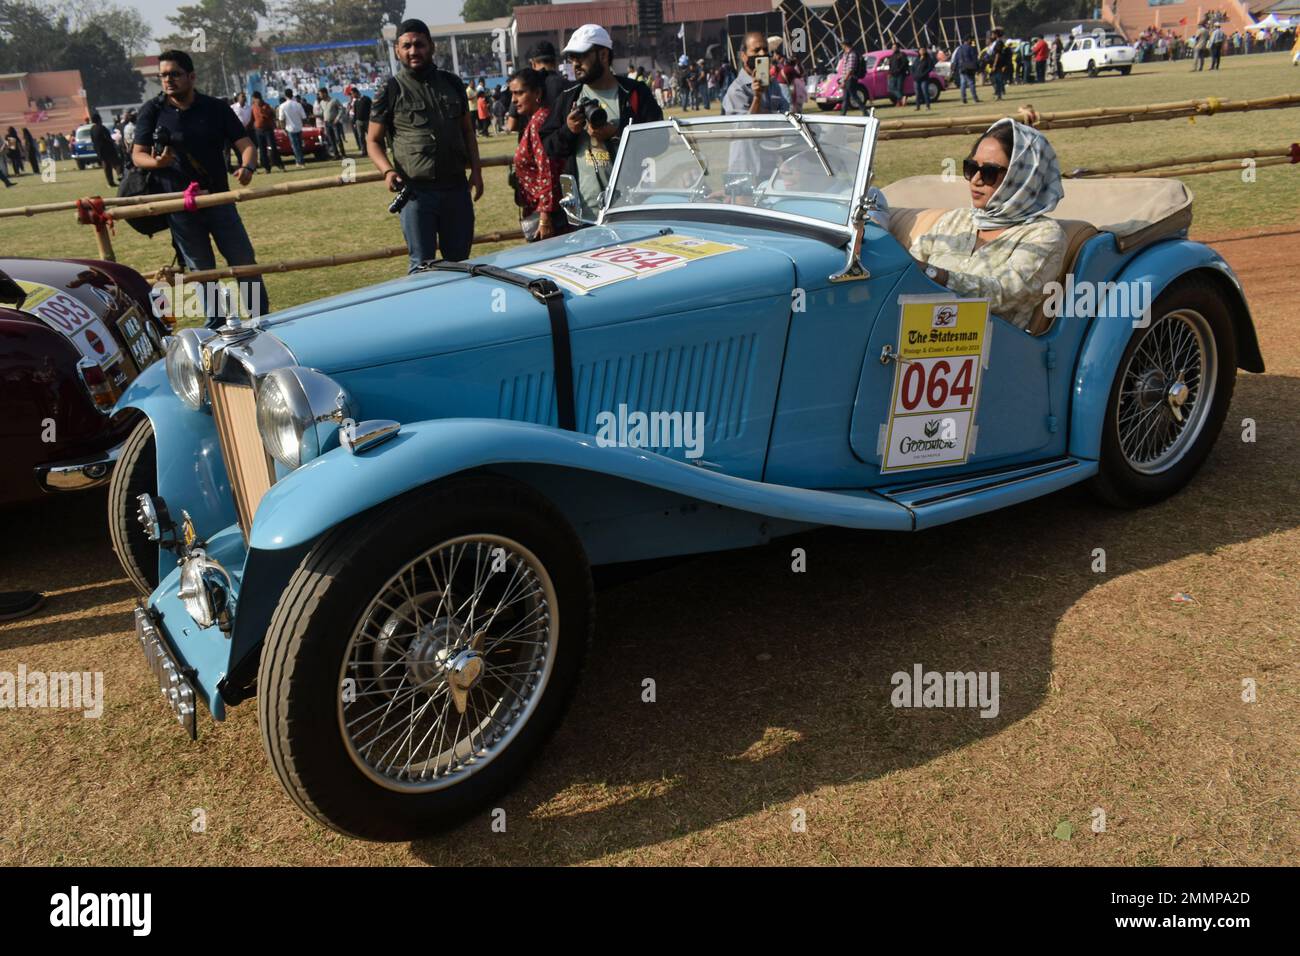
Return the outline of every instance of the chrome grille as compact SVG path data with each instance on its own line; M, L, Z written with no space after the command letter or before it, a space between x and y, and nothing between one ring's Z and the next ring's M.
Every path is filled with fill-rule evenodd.
M255 391L251 386L210 380L209 385L213 413L226 466L235 500L238 521L247 541L256 507L275 480L274 464L264 447L257 425Z

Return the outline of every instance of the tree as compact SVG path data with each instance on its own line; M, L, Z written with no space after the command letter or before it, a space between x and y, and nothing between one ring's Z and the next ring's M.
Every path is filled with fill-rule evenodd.
M516 6L540 4L549 4L550 0L465 0L460 12L463 20L469 22L500 18L509 15Z
M60 55L59 68L80 70L88 102L92 108L97 104L134 103L140 99L144 86L143 78L134 70L123 46L99 25L91 24L71 36Z
M45 11L23 0L0 0L0 72L34 72L52 70L66 42L69 28L66 18L51 19Z
M405 11L406 0L291 0L291 2L272 4L271 18L277 39L287 42L321 42L335 40L353 40L378 39L384 18L395 24L400 22Z
M200 86L205 83L223 93L230 73L239 73L254 65L255 57L251 49L257 33L259 18L267 13L265 0L199 0L197 4L178 7L175 15L167 17L180 31L180 35L163 38L172 47L190 52L200 73Z
M133 8L119 6L111 0L61 0L53 7L61 16L65 17L74 31L78 31L92 24L102 27L106 33L121 45L128 56L140 55L146 52L152 40L152 29L140 13Z
M1032 30L1039 25L1047 22L1090 18L1094 8L1093 0L993 0L993 11L996 22L1006 31L1007 36L1028 38Z

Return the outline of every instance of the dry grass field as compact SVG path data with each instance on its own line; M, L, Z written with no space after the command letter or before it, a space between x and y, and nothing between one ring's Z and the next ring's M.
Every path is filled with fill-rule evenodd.
M1300 170L1278 166L1246 184L1237 172L1195 177L1196 237L1213 243L1239 273L1253 307L1268 374L1241 374L1226 427L1204 470L1184 493L1142 512L1111 511L1078 489L911 537L824 530L761 549L700 557L599 590L597 639L573 709L529 778L503 801L509 828L494 834L485 815L441 840L391 846L354 842L305 819L280 791L262 753L254 706L237 707L222 726L201 714L201 740L190 744L162 705L129 626L133 595L108 546L102 493L1 513L0 588L42 587L50 601L35 617L0 625L0 670L104 671L107 703L98 721L64 711L0 710L0 865L29 864L872 864L1293 865L1300 860L1296 776L1300 761L1300 351L1295 328L1300 240ZM378 186L250 204L240 210L265 261L400 242ZM1053 134L1064 165L1281 145L1300 138L1300 109ZM1277 55L1225 59L1222 75L1188 73L1186 65L1141 67L1130 76L1050 83L1025 98L1042 110L1211 96L1263 96L1300 88L1300 70ZM1002 710L990 720L972 711L891 708L891 673L925 669L998 671ZM0 221L0 254L90 255L94 239L68 215ZM278 307L398 274L398 262L271 277L271 301ZM965 156L965 139L882 144L879 181L938 169L944 155ZM21 204L82 195L103 178L94 170L0 192L0 203ZM143 269L161 264L163 246L118 229L121 258ZM501 170L491 171L480 227L510 227ZM808 572L791 574L790 548L806 548ZM657 703L641 702L643 678L657 681ZM1093 572L1093 549L1106 549L1106 572ZM1256 441L1241 440L1245 418L1256 421ZM1245 679L1257 687L1255 702L1242 701ZM938 111L962 111L948 94ZM207 830L190 826L201 807Z

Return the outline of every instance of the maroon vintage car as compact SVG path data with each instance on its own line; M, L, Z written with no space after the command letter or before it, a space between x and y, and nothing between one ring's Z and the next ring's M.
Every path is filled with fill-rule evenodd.
M5 450L0 457L0 505L11 505L40 497L47 492L88 488L105 483L137 418L133 415L109 416L120 393L144 368L164 355L163 339L170 329L152 313L149 284L137 272L120 264L93 260L50 260L0 257L0 440Z
M302 148L305 158L314 157L319 160L326 160L330 158L328 142L323 127L304 125L302 133ZM278 128L273 131L278 153L283 157L293 157L292 146L288 134L282 129Z

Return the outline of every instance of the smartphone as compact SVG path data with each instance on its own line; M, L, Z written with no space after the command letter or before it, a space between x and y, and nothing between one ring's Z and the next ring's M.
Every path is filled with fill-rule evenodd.
M757 56L754 61L754 75L759 79L760 85L765 87L769 85L770 81L770 57L766 56Z

